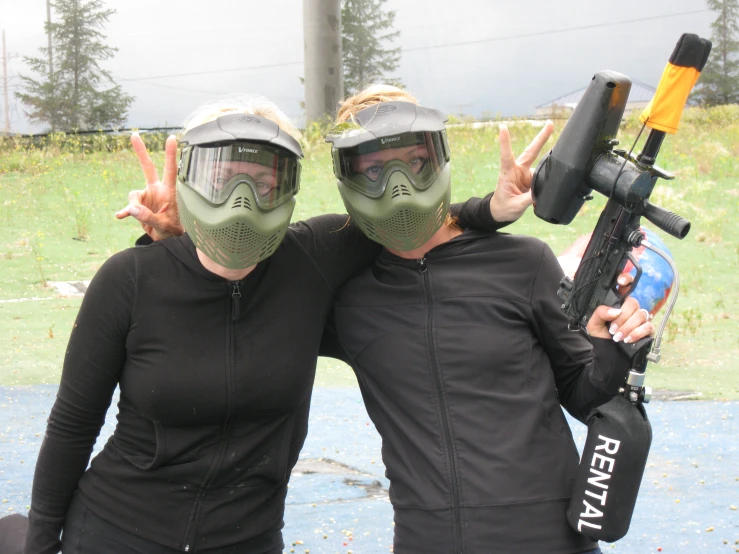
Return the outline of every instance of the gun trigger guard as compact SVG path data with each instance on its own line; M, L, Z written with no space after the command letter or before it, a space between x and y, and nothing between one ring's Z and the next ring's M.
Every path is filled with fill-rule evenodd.
M634 291L642 275L642 268L634 256L632 251L628 251L626 255L629 260L632 264L636 270L636 274L634 277L634 279L629 288L629 294ZM624 299L629 295L626 294L622 296Z
M617 284L611 289L609 291L603 304L613 307L619 307L623 302L635 289L642 275L642 268L630 250L625 254L628 259L636 269L636 274L632 282L629 287L629 292L623 294L619 293Z

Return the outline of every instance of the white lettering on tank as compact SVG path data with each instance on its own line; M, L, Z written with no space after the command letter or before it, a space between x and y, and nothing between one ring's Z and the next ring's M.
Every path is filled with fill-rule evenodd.
M596 452L601 450L606 454L615 455L620 447L620 441L600 435L597 438L603 442L596 444L589 466L589 476L587 480L587 484L603 490L596 492L585 489L585 495L598 500L601 506L605 508L609 485L608 483L615 466L615 459ZM584 510L580 514L578 524L578 531L582 532L583 525L595 529L602 529L601 525L590 520L604 517L604 512L596 508L583 498Z

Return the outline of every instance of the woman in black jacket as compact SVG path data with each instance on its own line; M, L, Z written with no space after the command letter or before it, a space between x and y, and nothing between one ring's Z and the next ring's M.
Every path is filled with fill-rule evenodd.
M567 526L565 515L578 467L578 454L560 404L582 422L590 410L616 395L630 368L615 343L636 341L654 332L645 311L631 298L618 310L602 306L595 311L585 332L570 332L556 293L563 272L549 246L535 238L495 233L464 232L452 224L425 226L450 185L443 118L417 106L414 97L395 94L401 101L385 102L390 87L374 86L347 101L340 112L338 130L326 139L334 144L334 166L342 196L353 221L371 238L386 247L375 263L343 286L335 306L333 331L324 337L325 347L355 369L367 410L383 439L382 449L395 515L395 554L511 554L541 552L549 554L597 553L597 545ZM501 180L512 174L527 174L535 154L514 160L503 131ZM407 224L391 226L402 215Z
M175 140L168 139L163 183L159 181L141 140L132 138L147 180L147 190L132 195L133 203L118 216L133 215L146 222L150 234L157 239L178 230L175 195L187 234L117 253L100 268L85 296L67 349L59 392L51 413L35 472L25 554L51 554L114 553L169 554L184 552L275 554L282 551L281 531L287 482L306 435L310 397L322 331L337 291L349 277L374 261L381 248L339 215L322 216L288 226L298 186L300 148L290 133L291 126L274 105L261 99L235 102L232 97L225 105L208 105L188 122L176 191ZM120 388L117 427L100 454L86 467L116 387ZM490 201L472 200L460 208L461 220L492 229L499 225L490 217Z

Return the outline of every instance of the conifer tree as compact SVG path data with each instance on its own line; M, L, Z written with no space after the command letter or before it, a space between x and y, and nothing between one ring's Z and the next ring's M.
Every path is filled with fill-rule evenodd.
M126 119L128 109L135 98L124 93L119 85L115 84L109 71L102 68L100 62L112 58L117 50L104 44L103 27L115 10L105 10L102 0L58 0L52 4L57 22L46 23L46 31L52 34L53 67L49 68L48 47L39 48L43 56L36 58L25 57L25 61L38 77L21 76L24 86L24 92L15 94L24 105L26 114L32 122L48 124L52 131L70 131L122 126Z
M388 43L392 42L400 35L400 31L394 31L393 26L396 12L383 10L386 0L344 0L342 6L342 39L344 82L345 94L352 94L368 84L380 81L388 83L401 84L398 79L388 76L399 67L401 49L388 47Z
M739 0L707 0L708 7L719 15L712 24L712 32L711 36L712 48L708 61L701 74L694 97L701 105L708 106L739 103Z

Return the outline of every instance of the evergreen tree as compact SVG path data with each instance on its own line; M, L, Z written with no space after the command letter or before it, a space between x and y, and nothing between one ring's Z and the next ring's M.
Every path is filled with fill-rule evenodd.
M708 61L701 74L695 94L695 98L701 105L708 106L739 103L739 0L707 0L708 7L717 13L718 17L712 24L712 49Z
M46 23L46 31L52 33L53 66L49 72L48 48L44 47L39 49L43 56L38 58L24 58L32 71L40 75L36 78L21 76L25 92L15 94L25 106L25 113L32 122L49 124L52 131L68 131L122 126L126 119L128 109L135 98L124 93L119 85L115 84L109 72L100 66L100 62L112 58L117 49L104 45L103 26L116 10L104 10L102 0L58 0L52 4L58 22Z
M346 94L352 94L368 84L379 81L402 84L396 79L387 76L398 68L401 54L401 48L387 48L386 44L396 39L401 32L392 30L396 13L392 11L383 11L383 5L387 0L343 0L342 11L342 36L344 87Z

